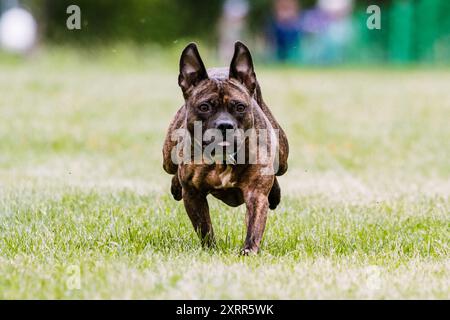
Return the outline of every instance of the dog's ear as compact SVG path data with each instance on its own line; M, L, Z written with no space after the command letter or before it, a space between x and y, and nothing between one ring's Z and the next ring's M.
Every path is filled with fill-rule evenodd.
M254 70L252 59L249 49L241 42L237 41L235 44L235 48L229 71L229 77L236 79L245 85L245 86L249 91L252 96L257 84L256 76Z
M206 70L195 43L190 43L183 51L180 58L179 72L178 83L182 90L185 97L187 96L187 91L193 86L197 85L201 81L208 78L207 72Z

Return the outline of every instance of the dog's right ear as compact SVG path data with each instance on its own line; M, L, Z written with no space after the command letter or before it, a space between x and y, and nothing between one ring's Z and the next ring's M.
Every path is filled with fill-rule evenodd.
M190 43L183 51L180 58L180 71L178 79L178 83L182 90L186 99L188 91L191 87L197 85L201 81L208 78L208 75L195 43Z

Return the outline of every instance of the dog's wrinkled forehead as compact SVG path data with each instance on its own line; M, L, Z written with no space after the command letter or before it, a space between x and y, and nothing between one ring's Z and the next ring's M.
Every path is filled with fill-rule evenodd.
M216 77L214 78L209 78L202 81L195 87L193 89L191 95L190 102L194 104L204 101L214 101L222 104L226 104L230 100L235 100L244 102L248 102L251 98L249 93L247 89L238 81L234 79Z

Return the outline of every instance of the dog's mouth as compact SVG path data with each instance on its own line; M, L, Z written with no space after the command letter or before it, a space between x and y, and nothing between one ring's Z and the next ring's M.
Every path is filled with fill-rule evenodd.
M215 150L217 149L225 151L228 153L235 153L241 143L240 144L240 139L236 138L238 137L234 137L231 139L225 140L221 140L217 142L213 139L208 141L203 141L202 145L203 145L204 149L206 147L212 148L210 149Z
M220 142L216 145L223 147L227 147L231 146L231 143L228 141L222 141Z
M214 141L203 141L204 151L205 151L204 156L214 162L219 163L225 163L236 164L237 155L239 148L240 144L238 139L234 136L233 140L225 140L216 142Z

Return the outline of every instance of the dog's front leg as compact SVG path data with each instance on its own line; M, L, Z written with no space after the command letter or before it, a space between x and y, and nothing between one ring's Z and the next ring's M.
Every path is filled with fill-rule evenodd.
M215 242L214 237L213 229L210 217L208 203L205 195L197 190L190 188L183 188L182 195L186 211L192 223L195 230L198 234L201 240L203 246L213 246Z
M258 252L260 244L264 231L266 223L267 217L268 208L269 204L267 194L258 190L254 190L249 192L245 198L246 205L247 209L246 220L247 230L247 234L245 242L244 247L241 253L244 255L255 254Z

